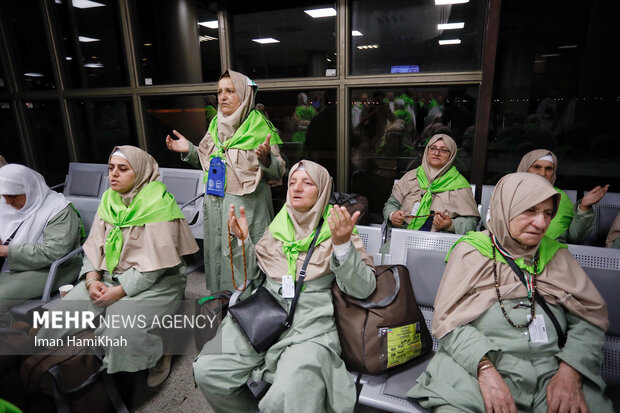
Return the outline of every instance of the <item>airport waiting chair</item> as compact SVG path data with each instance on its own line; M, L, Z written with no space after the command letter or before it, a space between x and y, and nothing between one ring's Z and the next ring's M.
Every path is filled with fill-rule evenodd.
M367 253L372 256L375 265L382 265L382 255L379 251L382 245L382 227L357 225L357 229L362 240Z
M596 215L595 222L595 227L585 243L586 245L599 246L604 247L606 238L613 222L620 210L620 193L607 192L603 199L593 207Z
M62 193L69 202L71 202L79 213L84 223L86 234L88 234L101 199L102 195L109 186L108 177L108 164L82 163L77 163L71 162L64 182L50 188L55 189L63 187Z
M166 186L168 192L172 193L183 212L193 234L196 239L203 239L203 217L202 202L200 198L204 197L203 171L198 169L163 168L159 168L162 181Z

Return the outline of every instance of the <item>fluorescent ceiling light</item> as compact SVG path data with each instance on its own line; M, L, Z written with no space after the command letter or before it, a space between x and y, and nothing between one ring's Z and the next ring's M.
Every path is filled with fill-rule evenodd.
M372 44L374 45L365 45L357 46L357 48L362 50L369 49L376 49L380 46L376 44Z
M205 27L212 29L217 29L218 27L218 21L216 20L212 21L208 21L200 22L198 24Z
M202 42L210 41L213 40L217 40L217 38L210 36L204 35L200 35L199 37L199 41Z
M577 45L565 45L563 46L559 46L558 49L569 49L576 48L579 46Z
M252 41L262 44L268 44L275 43L279 43L280 41L276 39L272 38L255 38L257 39L252 39Z
M541 57L553 57L560 56L560 54L545 54L541 55Z
M459 29L463 29L464 27L464 22L459 22L457 23L452 23L438 24L438 30L444 30Z
M100 63L88 63L84 64L84 67L91 68L100 68L104 67L104 65Z
M43 77L45 76L41 73L31 72L27 72L29 73L24 73L24 76L35 77Z
M462 40L458 39L446 39L444 40L439 40L439 45L449 45L460 44Z
M352 36L363 36L363 34L357 30L353 30L355 31L352 31Z
M74 59L70 56L67 56L66 59L68 61L70 61Z
M86 43L91 42L95 42L100 41L100 39L88 37L86 36L79 36L78 38L79 42L83 42Z
M72 0L72 3L73 7L81 9L86 9L91 8L102 7L106 5L104 4L93 1L87 0Z
M435 5L442 5L461 4L467 3L470 1L468 0L435 0Z
M144 43L143 45L147 47L152 46L152 43Z
M304 10L304 12L314 18L318 18L335 16L338 14L337 13L336 9L332 8L322 8L320 9Z

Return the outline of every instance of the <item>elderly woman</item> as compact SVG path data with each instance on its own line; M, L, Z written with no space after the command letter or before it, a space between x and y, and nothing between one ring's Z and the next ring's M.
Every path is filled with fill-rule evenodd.
M456 142L446 134L437 134L430 139L425 149L422 160L422 165L404 175L394 186L390 197L383 208L383 215L388 225L395 227L427 231L439 231L463 234L476 229L479 219L479 212L468 181L461 175L453 164L457 151Z
M231 273L225 264L227 260L227 231L228 207L230 203L246 209L251 236L258 241L274 215L270 185L279 185L285 172L285 163L281 156L277 144L283 143L273 126L254 106L257 86L243 74L228 70L223 73L218 83L218 114L211 122L206 135L197 147L175 130L176 140L169 136L165 139L169 149L182 154L182 159L197 167L201 165L205 173L207 188L204 204L204 255L207 288L211 291L234 290L234 284Z
M592 206L600 201L608 190L609 185L595 187L589 192L575 205L561 189L555 188L561 195L560 202L557 213L550 225L546 235L561 242L578 244L585 241L595 225L595 214ZM552 185L555 183L558 160L554 153L545 149L536 149L524 155L518 167L517 172L529 172L537 174L548 180Z
M256 352L230 317L225 318L214 340L208 342L194 363L195 379L204 395L216 412L244 413L255 412L258 406L262 412L352 412L356 401L356 390L343 362L339 357L340 347L334 317L331 288L334 280L343 291L358 298L368 297L375 289L374 268L359 236L352 234L359 212L349 215L344 207L331 207L328 203L331 191L331 179L326 169L310 161L302 160L291 168L286 204L278 214L256 246L247 228L246 217L242 208L238 219L231 206L230 221L236 237L244 241L248 263L248 277L253 279L266 278L264 285L274 298L288 311L291 300L282 296L283 279L299 273L320 219L328 221L322 226L307 268L306 279L294 315L292 327L282 334L274 345L261 354ZM258 404L245 384L250 377L257 381L263 379L273 384Z
M436 298L432 332L440 341L440 347L416 385L408 394L425 407L438 412L466 411L471 412L513 412L522 411L545 412L569 411L612 412L612 405L603 395L605 385L600 374L602 347L608 322L606 304L586 274L564 245L543 235L557 211L560 195L545 179L529 173L513 173L499 180L491 199L491 209L488 231L471 233L463 237L452 250ZM549 315L535 299L539 295L544 299L563 332L558 333ZM507 262L512 259L524 274L523 282Z
M616 248L620 249L620 211L619 211L611 226L607 236L605 244L607 248Z
M0 327L8 327L10 323L10 308L29 299L40 297L43 293L50 267L53 262L81 245L82 223L77 213L63 195L52 190L47 186L43 177L37 172L19 164L8 164L0 169L0 209ZM69 260L59 268L54 288L72 282L77 278L80 261L78 258Z
M147 384L153 388L164 381L170 370L170 356L163 356L163 344L160 336L151 331L152 321L157 315L160 319L176 301L183 299L186 283L186 266L182 257L197 251L198 247L179 207L160 179L158 164L149 154L133 146L114 147L108 163L110 188L103 195L88 238L84 245L85 256L80 274L81 281L62 299L49 306L52 310L88 310L96 316L105 314L108 319L130 315L144 316L144 328L123 329L101 323L94 334L114 339L121 336L127 340L128 346L106 348L103 363L109 374L121 371L133 372L150 368ZM36 336L40 339L54 339L74 334L79 330L44 328ZM148 305L147 300L152 300L155 304Z

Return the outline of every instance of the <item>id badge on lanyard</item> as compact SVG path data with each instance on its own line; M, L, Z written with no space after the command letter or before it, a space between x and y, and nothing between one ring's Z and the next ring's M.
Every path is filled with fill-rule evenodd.
M225 193L225 171L226 169L225 164L221 158L216 156L210 161L206 194L215 196L224 197Z

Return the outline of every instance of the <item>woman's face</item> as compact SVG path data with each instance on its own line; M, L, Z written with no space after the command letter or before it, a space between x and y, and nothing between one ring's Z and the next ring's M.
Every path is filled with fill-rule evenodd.
M436 169L442 168L448 161L450 157L450 151L441 138L428 147L428 162L430 166Z
M318 188L305 170L298 170L289 178L289 197L291 206L296 210L302 212L307 212L313 207L317 200L318 196Z
M548 161L544 160L537 160L529 167L528 172L536 174L543 177L551 182L554 172L554 166L553 162Z
M4 198L6 203L7 204L13 207L18 210L20 210L25 206L26 200L26 195L24 194L20 194L16 195L3 195Z
M218 104L221 111L224 115L228 116L234 113L240 105L240 99L230 77L225 77L220 79L218 83Z
M533 246L538 244L544 235L548 227L553 216L553 198L548 199L528 209L511 220L509 224L509 230L511 237L523 245L528 246Z
M127 192L134 184L136 177L135 172L128 161L128 160L119 156L111 156L108 166L108 174L110 186L114 191L122 194Z

